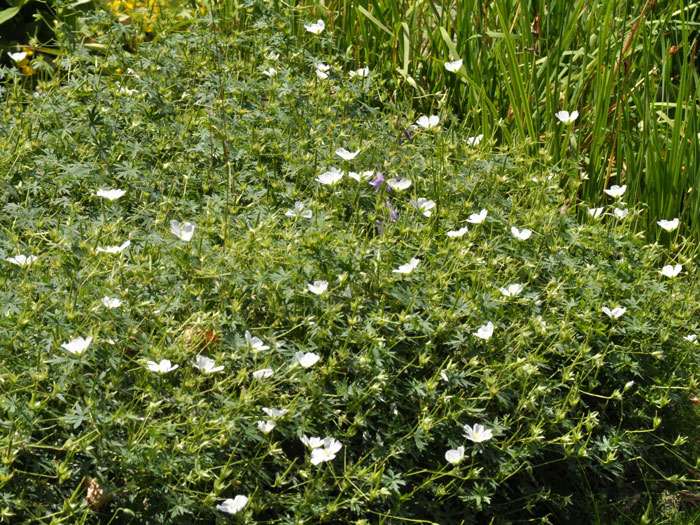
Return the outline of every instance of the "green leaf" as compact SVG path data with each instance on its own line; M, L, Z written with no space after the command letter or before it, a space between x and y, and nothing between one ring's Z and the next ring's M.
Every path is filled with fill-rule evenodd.
M8 8L0 12L0 25L10 20L18 14L20 10L20 7L14 7Z

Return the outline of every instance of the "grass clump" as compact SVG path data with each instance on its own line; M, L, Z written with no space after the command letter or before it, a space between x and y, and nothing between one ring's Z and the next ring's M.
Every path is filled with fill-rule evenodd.
M569 205L557 170L517 149L499 150L486 141L468 140L470 125L443 109L432 122L393 102L383 80L334 53L324 34L299 38L288 19L264 10L253 32L220 34L205 21L124 52L124 28L95 13L82 20L84 32L93 28L100 55L73 40L55 80L29 92L17 72L4 68L3 98L4 138L0 146L3 215L0 219L2 369L0 373L0 516L13 522L226 522L274 523L513 522L586 522L639 515L681 489L691 490L697 473L695 431L697 301L696 252L683 241L674 253L633 233L647 219L644 207L629 208L624 218L608 205L594 217ZM669 278L659 273L665 265L681 265L681 274Z

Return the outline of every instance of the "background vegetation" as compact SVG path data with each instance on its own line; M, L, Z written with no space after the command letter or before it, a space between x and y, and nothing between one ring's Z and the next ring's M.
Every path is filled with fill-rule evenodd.
M643 34L652 12L634 4L600 15L589 57L569 53L581 36L574 10L540 17L539 54L559 26L561 61L518 51L537 13L518 4L467 5L465 12L415 3L395 15L419 25L396 26L378 6L250 4L140 10L120 2L55 24L53 41L16 41L10 51L32 50L31 75L10 61L2 69L0 285L0 393L0 516L7 522L83 523L240 522L276 523L693 522L698 474L697 370L698 288L691 191L683 200L665 177L657 201L644 201L649 170L640 183L619 168L620 143L679 135L685 159L695 151L695 74L689 50L691 18L666 25L686 40L661 76L648 75L650 101L673 91L674 66L686 80L676 107L650 105L669 117L635 117L647 88L623 80L640 74L636 56L655 50L661 37L620 55L606 49ZM594 162L628 190L616 199L581 181ZM444 70L457 19L480 30L452 50L466 65L458 76ZM302 436L332 437L343 445L329 461L316 464ZM551 116L559 109L580 109L580 118L568 128ZM491 438L477 443L465 436L465 424L490 429ZM171 220L196 225L190 241L171 233ZM249 499L234 515L220 509L223 501L241 494ZM79 336L93 338L84 352L74 354L63 346ZM317 180L334 167L347 173L335 187ZM200 354L224 369L208 374L194 366ZM440 116L434 130L415 125L422 112ZM657 221L681 216L679 229L657 232ZM596 89L615 100L606 110L594 106ZM321 359L310 367L301 366L296 352L314 353ZM178 368L160 374L148 367L166 359ZM96 194L111 187L126 193L112 202ZM415 206L421 197L436 204L428 217ZM619 59L600 72L599 50ZM329 285L321 295L310 292L309 284L325 279ZM316 35L303 27L321 18L327 27ZM453 465L445 455L464 446L464 459ZM354 160L342 160L334 150L360 151ZM413 258L420 259L412 273L396 272ZM681 265L675 278L660 273L666 265ZM528 239L516 239L511 227L533 231ZM633 163L657 154L638 148ZM509 296L501 290L515 283L524 289ZM30 264L18 265L17 255L37 257ZM120 306L108 309L103 298L120 299ZM127 242L118 254L99 251ZM351 28L360 28L360 39L350 43ZM477 337L491 321L492 336ZM381 25L401 36L393 42ZM625 307L619 318L604 312ZM369 65L369 75L349 74ZM603 205L595 219L588 209ZM471 216L487 210L482 222Z

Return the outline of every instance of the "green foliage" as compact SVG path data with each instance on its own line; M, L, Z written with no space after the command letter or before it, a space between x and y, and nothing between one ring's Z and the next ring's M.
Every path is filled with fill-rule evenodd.
M3 68L0 168L0 295L0 393L0 514L7 522L224 523L229 518L215 506L240 494L250 500L232 519L248 523L516 522L532 519L550 523L588 522L635 511L682 488L692 491L697 479L697 411L689 400L697 391L697 346L684 337L698 333L697 253L677 229L670 250L634 232L658 217L639 205L619 220L609 210L596 220L572 203L559 166L532 156L527 146L499 150L486 139L478 146L465 145L474 121L460 120L444 106L439 129L413 128L418 116L402 101L393 101L392 83L377 75L349 78L347 71L364 65L338 53L330 33L300 35L299 25L317 18L291 19L251 3L251 31L216 31L206 19L129 49L135 29L100 12L84 16L77 27L94 42L66 34L55 76L30 90L17 69ZM336 187L315 180L334 165L348 171L380 170L386 180L405 175L413 184L401 192L344 177ZM313 465L302 436L335 437L343 445L332 460ZM465 438L463 426L479 423L492 432L493 438L476 443ZM196 225L189 243L169 232L171 219ZM262 408L288 409L268 434L260 431L258 421L272 421ZM79 336L94 338L84 353L74 355L60 346ZM212 358L224 370L207 375L193 366L198 354ZM409 202L422 197L437 203L429 218ZM299 351L319 354L319 362L304 369L294 355ZM446 462L445 453L463 445L466 457L456 466ZM165 358L179 368L159 375L147 367ZM127 194L114 201L98 198L98 189L124 189ZM666 264L683 264L683 272L671 280L658 272ZM356 160L342 161L333 152L339 147L361 151ZM39 257L23 268L5 260L20 254ZM245 339L246 330L272 348L260 351ZM301 200L313 217L286 215ZM495 325L489 340L473 335L488 321ZM421 261L411 274L394 272L413 258ZM516 240L512 226L533 230L529 240ZM525 288L508 298L499 289L517 282ZM626 307L625 315L613 320L601 308ZM489 213L480 225L464 222L483 208ZM494 135L514 132L489 116ZM128 240L132 243L121 253L97 252ZM325 294L310 293L308 284L327 280ZM316 76L319 61L332 66L327 80ZM105 308L104 296L122 299L119 308ZM464 237L448 238L446 233L467 226ZM270 368L275 375L257 379L252 372ZM104 492L88 492L93 482Z

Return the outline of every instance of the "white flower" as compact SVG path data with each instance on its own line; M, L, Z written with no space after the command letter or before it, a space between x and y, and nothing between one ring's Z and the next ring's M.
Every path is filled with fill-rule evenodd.
M17 53L8 52L8 56L15 62L20 62L26 58L28 56L26 52L15 52Z
M252 374L255 379L265 379L270 377L274 375L274 370L269 368L264 368L266 369L261 369L256 371Z
M356 76L362 78L363 78L368 76L370 72L368 67L363 67L365 68L360 68L354 71L350 71L349 74L350 78L352 78Z
M130 95L138 93L138 90L134 89L127 88L126 86L120 86L119 90L118 91L119 94L125 94ZM116 84L119 85L119 83Z
M190 241L193 235L195 229L194 225L188 222L184 222L181 226L177 220L171 220L170 225L170 229L173 234L182 240L186 242Z
M95 250L98 252L113 253L119 253L123 251L128 247L131 245L130 240L126 240L122 245L118 246L113 246L105 248L99 247Z
M678 264L674 266L672 265L665 265L659 273L666 277L672 278L677 276L682 270L682 265Z
M511 232L514 237L519 240L526 240L531 237L532 231L530 230L525 228L521 230L518 230L518 228L514 226L512 227L511 228Z
M461 446L456 449L452 449L448 450L445 454L445 458L449 463L454 464L458 464L464 457L465 447Z
M604 210L603 206L598 208L588 208L587 210L588 214L594 218L594 219L599 217L602 213Z
M375 173L372 169L367 171L363 171L362 173L350 172L348 174L349 177L359 182L364 181L362 180L367 180L373 177Z
M445 370L441 370L440 373L441 378L446 382L449 382L449 378Z
M313 215L312 211L308 209L304 211L305 205L302 201L295 201L294 209L290 209L284 214L288 217L294 217L311 218Z
M620 219L624 219L628 214L628 209L626 209L614 208L613 212L616 218Z
M675 230L679 225L679 218L675 218L671 220L663 220L657 221L657 223L660 227L669 232Z
M352 160L359 154L360 150L354 151L356 152L351 152L342 147L335 150L335 154L339 156L345 160Z
M612 197L616 198L620 197L625 193L626 189L626 185L618 186L619 185L614 185L607 189L603 190L606 194Z
M195 363L193 365L197 368L203 372L208 374L213 373L220 371L224 369L224 365L215 366L215 360L201 355L197 355Z
M307 437L306 435L302 435L300 439L305 446L312 449L322 447L324 443L324 439L319 437Z
M522 291L524 287L520 284L510 284L507 288L503 288L503 287L499 289L504 296L508 297L512 297L518 295Z
M274 421L270 421L258 420L257 425L258 429L264 434L266 434L272 431L276 426L276 422Z
M426 129L432 129L438 127L439 123L439 116L435 115L431 115L430 117L424 115L419 118L416 122L417 125Z
M259 351L266 350L271 347L264 345L261 339L257 337L252 337L249 331L246 329L245 336L246 342L249 347L255 351Z
M485 219L486 218L488 213L486 209L482 209L479 214L471 214L468 220L467 221L468 223L477 224L482 223Z
M316 179L317 181L325 185L334 185L338 183L342 179L343 175L342 171L335 168L331 168L330 170L320 175Z
M101 299L102 304L107 308L111 309L119 307L122 303L121 299L115 298L111 298L107 296L106 296Z
M465 434L464 434L466 438L476 443L487 441L493 437L491 429L486 429L480 424L476 423L473 428L469 425L464 425Z
M101 189L97 191L96 196L105 198L111 201L118 199L123 196L127 191L118 189L113 189L107 190Z
M323 63L319 63L315 65L316 73L316 74L319 79L327 79L329 75L328 72L330 70L330 66Z
M484 136L483 134L480 134L474 137L468 137L466 142L468 146L475 146L479 145L482 140Z
M684 335L684 339L689 342L691 343L695 343L698 337L698 336L694 334L690 334L685 336Z
M447 237L453 238L457 238L461 237L465 234L466 234L468 230L467 227L463 227L458 230L453 230L449 231L446 233Z
M176 364L174 366L170 360L165 359L160 361L159 363L152 361L147 361L147 367L150 371L162 374L167 373L176 369L180 366Z
M327 290L328 286L328 282L324 280L316 280L313 284L309 283L307 285L308 290L317 295L322 295Z
M560 111L555 114L557 119L566 124L570 124L574 122L579 115L578 111L573 111L571 114L567 111Z
M429 217L432 215L432 209L435 208L436 204L433 200L426 199L421 197L416 200L410 200L410 204L411 204L424 214L424 216Z
M273 61L277 61L280 55L277 53L272 52L274 51L270 51L266 54L265 58L268 60Z
M323 20L319 19L316 23L306 24L304 26L307 31L312 33L315 34L320 34L325 28L325 24Z
M73 354L78 355L82 354L88 347L92 340L92 336L86 337L88 338L78 337L67 343L62 343L61 347Z
M410 187L412 184L411 180L404 177L399 178L393 178L386 181L387 185L391 188L397 191L402 191Z
M471 334L481 339L487 340L491 338L494 330L494 324L490 321L482 326L476 332Z
M28 256L22 255L17 255L17 256L4 259L7 260L6 261L16 265L22 267L28 266L38 259L38 257L32 255Z
M298 362L302 367L307 368L311 367L320 360L320 356L312 352L305 353L300 351L295 353L295 357Z
M242 495L238 495L233 499L226 499L223 503L216 506L216 509L222 512L230 514L235 514L241 510L245 507L248 501L248 497Z
M338 441L331 437L328 437L323 440L323 447L314 448L312 451L311 463L315 465L332 460L336 457L336 453L342 448L342 444Z
M262 409L266 414L274 420L276 420L282 418L285 414L289 412L289 410L285 409L269 408L266 407Z
M392 270L392 273L411 274L420 263L420 259L416 258L412 258L409 262L403 265L399 266L399 268Z
M456 72L462 67L463 61L462 59L458 59L458 60L450 62L446 62L444 65L447 71L452 72Z
M602 307L601 311L610 317L616 319L622 316L626 312L626 308L624 307L617 307L612 309L612 310L607 307Z
M264 70L262 73L267 76L271 78L277 74L277 70L275 68L271 67L267 70Z

